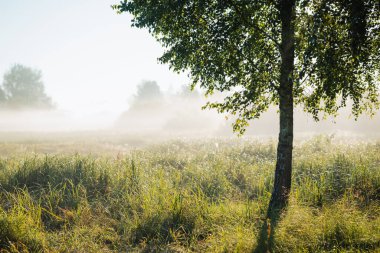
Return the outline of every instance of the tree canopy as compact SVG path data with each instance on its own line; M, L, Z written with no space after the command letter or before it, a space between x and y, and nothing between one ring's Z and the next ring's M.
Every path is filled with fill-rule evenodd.
M294 83L294 104L300 104L317 119L325 112L334 114L351 99L353 104L352 111L355 116L364 111L371 112L378 104L380 48L380 9L379 2L375 0L337 0L309 1L305 0L291 1L237 1L233 0L193 1L172 1L126 0L113 7L119 11L133 14L132 25L141 28L147 28L166 49L159 61L169 64L174 71L189 71L194 85L199 85L212 94L214 90L230 92L223 102L208 103L207 107L238 115L234 130L243 131L249 120L256 118L273 103L279 104L278 90L280 85L281 55L284 50L281 46L282 34L280 7L288 2L294 2L294 10L292 24L294 28L294 70L291 77Z
M51 98L46 95L41 71L37 70L19 64L15 64L9 71L4 74L3 80L2 87L0 87L0 98L3 105L8 108L34 108L43 109L52 108L53 106Z

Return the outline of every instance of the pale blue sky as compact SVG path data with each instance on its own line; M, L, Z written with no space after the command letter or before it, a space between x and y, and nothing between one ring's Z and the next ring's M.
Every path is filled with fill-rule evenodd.
M127 109L127 99L131 97L135 90L136 85L143 79L156 80L164 90L175 90L181 85L188 82L186 75L177 75L170 71L167 65L158 64L157 59L163 51L159 44L145 31L130 27L130 15L117 15L109 6L119 1L115 0L0 0L0 78L15 63L20 63L42 70L47 93L56 101L60 109L67 110L77 110L84 113L109 111L118 112Z

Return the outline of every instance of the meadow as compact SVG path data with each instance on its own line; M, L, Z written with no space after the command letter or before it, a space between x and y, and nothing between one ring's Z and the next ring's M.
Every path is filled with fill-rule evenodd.
M234 139L224 138L158 140L147 144L130 137L129 141L113 136L111 144L104 139L94 138L90 141L81 141L75 136L65 142L55 138L24 138L13 140L3 140L0 145L0 252L254 252L257 247L264 222L271 191L276 157L276 140L268 138L264 140L251 138ZM282 215L276 227L264 232L273 235L273 252L380 252L380 139L353 141L347 138L340 139L325 135L295 141L292 192L288 208Z

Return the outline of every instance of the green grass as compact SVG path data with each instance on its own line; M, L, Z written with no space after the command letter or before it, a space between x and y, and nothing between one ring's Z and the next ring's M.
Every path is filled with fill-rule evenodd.
M113 156L69 154L59 155L34 154L29 152L8 155L0 159L0 252L252 252L257 246L257 241L263 224L273 182L273 173L276 154L275 142L271 141L208 139L203 141L181 140L151 145ZM325 136L319 136L310 140L296 143L294 153L293 190L288 208L273 231L275 252L375 252L380 250L380 143L375 141L356 143L345 142L340 143Z

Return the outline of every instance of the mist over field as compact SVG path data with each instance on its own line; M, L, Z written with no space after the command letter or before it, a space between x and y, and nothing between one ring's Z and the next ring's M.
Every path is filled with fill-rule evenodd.
M150 100L144 101L144 105L137 109L127 103L123 112L112 112L108 111L98 112L78 112L59 109L51 110L38 110L32 109L14 110L0 109L0 132L62 132L97 131L118 132L143 135L148 134L154 134L166 136L200 137L204 136L223 137L236 135L232 130L233 116L219 114L213 110L206 109L202 111L202 107L208 100L213 101L213 98L205 98L198 93L193 96L186 97L179 95L164 95L160 101ZM317 122L308 114L297 108L295 112L295 120L294 124L296 136L301 136L317 134L330 134L364 136L378 136L380 127L380 116L378 111L372 118L368 115L362 115L356 120L351 116L348 109L343 109L337 118L328 117ZM275 108L271 108L260 117L262 118L251 121L245 135L252 136L275 136L278 132L278 113Z
M144 147L154 143L160 143L178 138L186 138L190 140L215 139L245 139L249 138L264 139L276 139L279 129L279 117L277 109L272 107L258 119L250 121L250 125L243 136L239 137L237 133L233 133L232 126L234 116L219 113L215 110L201 109L207 102L221 101L226 96L222 92L207 97L198 90L190 91L188 86L180 85L171 90L165 90L155 81L144 80L136 84L134 94L126 95L122 105L112 110L106 108L101 104L92 103L92 107L79 107L72 109L62 108L60 104L56 103L54 97L50 97L44 91L44 87L40 72L21 65L16 65L4 77L0 90L4 95L0 99L0 143L15 142L24 145L2 150L3 155L13 152L22 152L23 149L39 153L68 153L72 152L117 154L127 152L134 148ZM376 114L371 118L367 115L361 115L357 121L350 117L349 108L343 108L337 118L329 117L316 122L300 108L296 108L294 117L295 137L299 139L307 139L320 134L341 137L347 141L357 139L368 140L379 137L380 121L380 115ZM104 143L106 149L99 147ZM18 80L36 80L27 82Z

